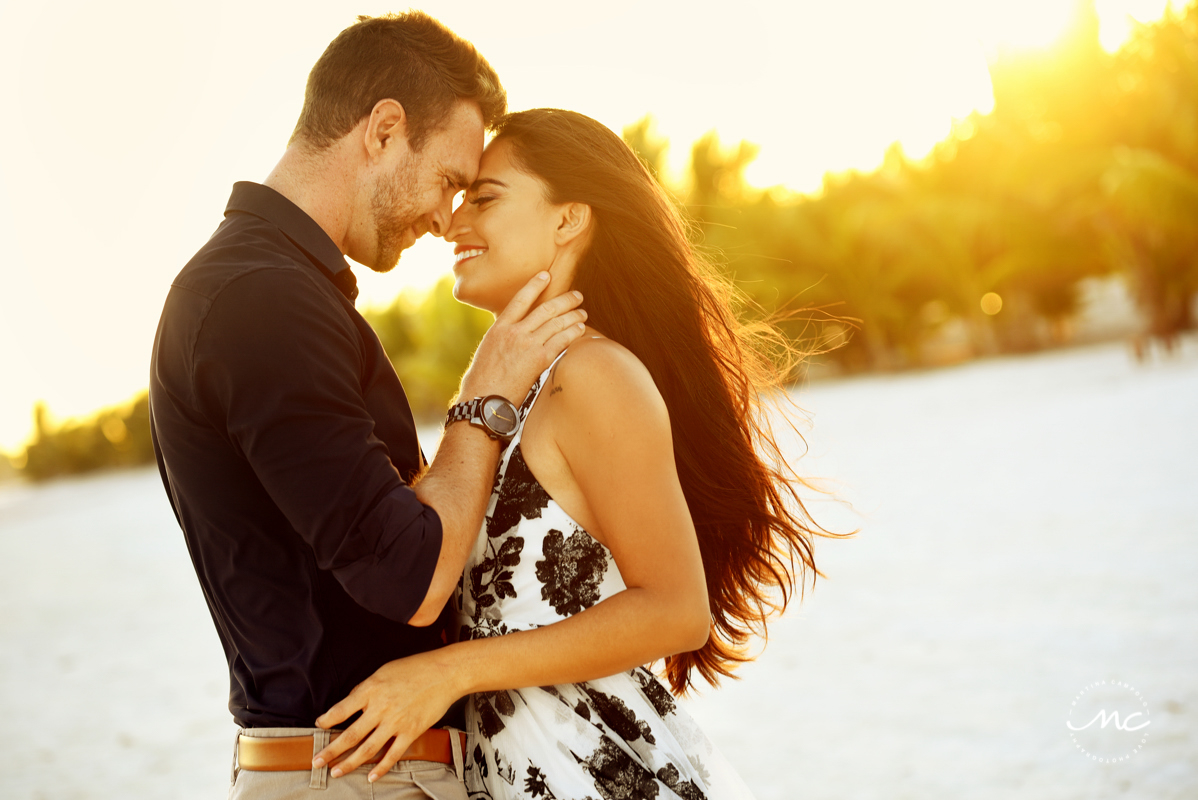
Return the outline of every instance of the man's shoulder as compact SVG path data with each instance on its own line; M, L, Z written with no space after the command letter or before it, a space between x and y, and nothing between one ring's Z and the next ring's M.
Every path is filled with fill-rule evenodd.
M340 340L357 342L357 328L337 289L275 225L248 214L230 214L173 281L166 297L155 342L153 361L157 370L163 360L176 361L189 371L200 349L227 354L229 346L242 348L262 341L261 331L287 330L294 336L324 336L330 330L336 331Z
M250 284L268 283L298 291L319 291L323 288L315 278L321 277L307 261L303 252L273 224L249 214L237 213L228 215L212 236L196 253L172 282L172 291L180 290L206 299L209 303L231 288L245 289Z

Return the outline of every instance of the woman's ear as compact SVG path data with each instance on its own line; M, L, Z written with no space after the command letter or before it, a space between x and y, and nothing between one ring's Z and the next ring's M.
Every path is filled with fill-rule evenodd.
M574 202L562 204L557 227L555 231L555 243L560 246L564 246L578 239L588 232L591 224L592 211L590 205Z

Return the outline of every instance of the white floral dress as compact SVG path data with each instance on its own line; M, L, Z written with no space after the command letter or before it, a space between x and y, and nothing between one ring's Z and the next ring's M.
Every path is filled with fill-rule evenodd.
M646 798L709 800L752 797L743 783L658 679L644 666L590 682L475 694L467 704L466 716L472 744L464 772L470 799L545 798L549 800L628 800ZM553 624L625 589L612 554L564 512L540 485L523 460L520 444L524 421L553 367L549 367L533 387L520 410L521 428L502 455L484 526L466 567L458 594L462 640L482 638Z

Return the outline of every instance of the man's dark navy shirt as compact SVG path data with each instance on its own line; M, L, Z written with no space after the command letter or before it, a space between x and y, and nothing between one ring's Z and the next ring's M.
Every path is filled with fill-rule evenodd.
M159 467L231 668L230 711L242 727L312 727L316 718L387 661L441 646L443 625L419 628L404 624L422 603L437 563L442 535L440 519L407 486L425 465L406 395L376 335L352 304L357 290L342 254L325 232L303 211L269 187L243 182L235 184L222 225L175 279L167 297L154 344L150 383L152 429Z

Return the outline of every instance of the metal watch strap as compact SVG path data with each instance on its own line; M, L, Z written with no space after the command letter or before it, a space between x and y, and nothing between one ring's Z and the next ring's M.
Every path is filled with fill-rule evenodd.
M446 426L452 423L462 421L471 422L477 418L480 418L480 408L483 398L477 397L472 400L460 402L451 407L447 413L446 422Z
M446 418L446 427L455 422L464 421L484 431L491 439L509 443L515 434L519 419L519 411L511 402L499 395L489 395L485 397L477 397L470 401L461 402L450 408ZM501 418L511 423L512 429L506 432L499 431L488 421L486 417L489 404L494 401L498 401L508 406L513 415L509 420L506 416Z

